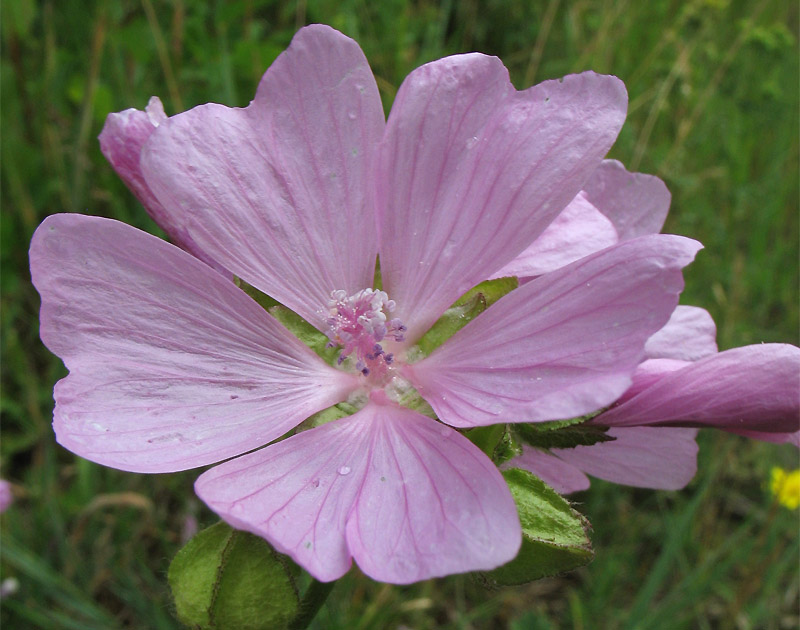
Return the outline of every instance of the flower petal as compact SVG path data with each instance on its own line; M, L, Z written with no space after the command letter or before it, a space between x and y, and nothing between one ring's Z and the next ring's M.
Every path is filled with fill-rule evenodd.
M647 359L638 365L633 375L631 385L615 403L617 405L629 400L651 386L669 373L683 368L691 364L692 362L675 359ZM602 420L605 414L601 414L590 421L599 424L603 424Z
M326 26L312 25L299 31L291 45L266 72L253 102L245 110L208 104L170 118L152 135L142 154L142 168L148 185L173 218L192 239L225 268L281 302L318 327L324 327L319 311L324 309L332 291L339 288L350 294L372 286L377 248L374 215L369 190L374 149L383 134L384 116L376 85L364 55L354 41Z
M704 309L692 306L678 306L673 313L666 325L649 339L645 346L645 352L648 358L661 358L694 361L717 353L716 334L716 326L710 314Z
M521 532L513 498L496 468L475 446L455 431L407 409L370 403L357 414L298 434L262 450L225 463L204 473L196 482L197 494L216 512L234 526L265 537L281 552L288 554L316 578L325 581L335 580L348 570L352 555L363 571L375 579L395 583L407 583L451 573L492 568L512 559L520 546Z
M800 348L785 344L761 344L732 349L708 357L666 374L651 386L626 402L605 412L602 417L603 424L610 426L635 426L652 425L708 427L751 431L784 433L798 431L800 425Z
M225 271L199 248L157 199L145 181L140 164L140 157L143 146L158 126L168 120L159 97L153 96L144 111L131 108L118 113L110 113L99 136L100 148L119 176L142 204L150 216L167 234L173 243L221 271Z
M349 570L352 559L345 540L346 520L359 491L367 468L372 435L370 423L361 421L363 416L356 414L297 434L265 448L224 463L207 471L198 478L195 484L196 494L230 525L266 538L279 552L289 555L318 580L335 581Z
M752 431L728 429L729 432L753 439L774 443L788 443L800 448L800 431L788 433L772 433Z
M522 278L541 275L559 268L586 256L611 246L618 242L617 234L610 220L592 205L581 191L570 203L529 247L499 271L492 275L490 279L513 276Z
M521 543L521 532L516 507L506 484L494 464L470 441L454 430L417 413L389 406L376 406L364 411L372 416L375 435L364 482L347 525L348 546L362 571L376 580L403 584L454 573L492 569L514 559Z
M397 305L397 315L409 328L408 341L418 338L461 294L497 271L530 245L571 201L612 144L624 120L627 98L623 84L617 78L586 73L544 83L517 93L509 83L507 71L498 59L478 54L447 57L418 68L407 77L399 90L389 119L379 157L378 204L381 267L385 289Z
M604 160L594 172L584 187L588 200L612 221L621 240L626 240L640 236L659 233L664 223L670 206L671 196L663 181L652 175L628 172L622 164L615 160Z
M71 373L56 385L54 425L59 443L81 456L112 467L141 472L169 472L208 464L253 449L279 437L311 414L345 398L354 383L353 377L329 367L230 281L190 255L161 240L119 222L101 218L64 214L48 217L34 234L30 251L32 279L42 298L40 334L47 348L63 359Z
M680 269L691 261L700 246L696 241L670 235L652 235L617 245L531 281L502 298L421 362L405 367L405 374L444 422L461 427L491 424L501 421L526 422L570 418L588 413L615 401L631 385L631 376L642 357L645 340L665 324L684 285Z
M502 468L521 468L532 473L561 494L568 494L588 489L590 485L590 479L577 467L568 463L549 453L539 449L525 446L521 455L510 460Z
M697 472L697 459L696 429L649 427L610 428L608 434L616 438L614 441L602 442L589 446L581 446L571 449L553 449L552 453L566 462L595 477L616 483L633 486L669 490L675 490L685 487Z

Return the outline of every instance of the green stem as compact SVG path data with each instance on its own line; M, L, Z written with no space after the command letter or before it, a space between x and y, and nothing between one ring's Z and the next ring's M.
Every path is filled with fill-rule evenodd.
M314 618L326 600L336 582L320 582L314 579L309 585L305 592L301 601L298 613L294 620L289 625L288 630L305 630Z

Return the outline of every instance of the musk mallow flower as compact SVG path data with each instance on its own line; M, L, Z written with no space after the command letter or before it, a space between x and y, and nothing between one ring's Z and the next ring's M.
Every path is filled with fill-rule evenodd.
M170 472L226 461L202 474L194 485L199 496L229 524L262 536L322 581L337 579L355 562L373 579L398 583L499 566L515 557L522 537L513 499L494 463L456 429L503 422L534 422L580 416L611 404L629 387L648 338L668 321L683 285L681 270L701 247L695 241L665 234L632 238L542 275L498 300L429 355L420 357L413 345L457 298L521 254L579 193L615 139L625 117L626 93L618 78L585 73L515 91L500 60L478 54L451 56L420 67L405 78L386 122L375 82L358 44L332 29L317 25L302 29L261 80L254 102L242 109L207 104L141 128L139 164L130 168L142 187L137 193L188 252L116 221L72 214L52 215L36 230L30 251L32 278L42 297L40 337L70 370L55 388L54 426L59 443L89 460L129 471ZM296 312L342 350L329 365L233 283L234 275ZM347 399L358 411L275 442L313 414ZM401 395L414 389L430 404L437 420L400 405ZM375 258L379 257L382 286L375 287Z

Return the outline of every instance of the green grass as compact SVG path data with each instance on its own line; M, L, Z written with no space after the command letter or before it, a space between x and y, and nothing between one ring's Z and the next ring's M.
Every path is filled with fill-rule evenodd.
M80 460L56 445L50 426L53 385L65 369L38 341L38 297L29 282L26 248L34 228L49 213L68 211L110 216L159 233L102 157L96 139L107 113L145 105L151 94L161 95L169 114L209 101L241 106L251 99L260 76L304 22L326 22L359 40L375 71L387 111L403 77L417 65L447 54L476 50L501 56L518 88L585 68L616 74L626 82L630 96L630 116L611 155L634 169L661 175L672 191L674 204L665 230L698 238L707 246L686 274L687 288L681 302L706 307L718 322L720 348L766 341L798 342L798 17L796 4L777 0L604 1L452 0L341 0L205 2L153 0L108 2L8 0L2 4L1 123L2 214L1 219L2 431L0 473L15 484L16 503L2 518L1 577L17 577L20 591L1 602L0 623L9 628L176 628L166 588L166 570L181 541L184 520L193 515L205 526L216 520L192 494L194 472L156 477L122 473ZM557 628L788 628L798 626L798 515L772 505L765 487L771 465L797 466L796 450L706 432L701 435L700 473L687 490L675 493L634 490L600 482L575 498L594 525L595 562L582 570L522 587L488 591L467 575L402 587L372 583L354 570L339 583L315 624L315 628L512 628L522 630Z

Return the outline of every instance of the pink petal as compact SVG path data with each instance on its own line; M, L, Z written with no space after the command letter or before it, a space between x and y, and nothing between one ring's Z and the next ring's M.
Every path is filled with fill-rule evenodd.
M629 400L662 379L666 375L672 372L683 368L691 364L692 362L675 359L668 359L649 359L644 361L638 365L633 375L633 380L631 385L615 403L617 405ZM602 414L595 418L598 424L604 424L600 420L604 418L606 414Z
M633 486L669 490L676 490L685 487L696 473L698 448L695 439L697 429L649 427L611 428L608 433L616 440L570 449L553 449L552 453L566 462L595 477L616 483Z
M612 426L656 425L709 427L762 432L796 432L800 426L800 349L786 344L763 344L737 348L710 356L665 375L638 395L604 413L602 419L603 423Z
M13 502L14 499L11 484L6 480L0 478L0 513L5 512Z
M370 403L357 414L301 433L259 451L225 463L203 474L196 482L196 492L216 512L234 526L263 536L282 552L288 554L316 578L325 581L338 579L349 569L351 555L363 571L375 579L393 583L407 583L451 573L494 568L512 559L520 546L521 532L513 499L497 469L475 446L455 431L407 409Z
M612 221L621 240L626 240L640 236L658 233L662 228L670 206L671 196L665 184L657 177L645 174L628 172L622 164L615 160L605 160L594 172L584 188L588 200Z
M570 202L612 144L624 120L627 98L623 84L617 78L589 73L573 75L516 93L509 81L507 71L498 59L478 54L448 57L418 68L407 77L398 92L389 120L379 158L378 209L381 266L385 291L398 304L397 316L409 326L408 341L416 339L465 291L496 272L531 244Z
M354 41L326 26L314 25L300 30L289 47L266 72L253 102L245 110L209 104L172 117L153 134L143 152L142 168L148 185L173 218L205 252L245 281L274 297L313 324L322 327L321 314L333 290L342 289L350 294L372 285L377 247L370 188L374 149L384 130L384 116L376 85L363 53Z
M662 358L694 361L717 353L716 334L716 326L711 316L705 309L691 306L678 306L673 313L666 325L649 339L645 346L645 352L649 358Z
M347 524L347 543L361 570L376 580L395 583L408 583L455 573L492 569L514 559L521 543L521 532L515 504L502 477L492 462L476 447L459 433L422 415L399 408L384 406L370 409L375 435L371 448L370 461L361 490Z
M566 265L588 255L616 244L618 240L616 232L611 222L598 210L587 201L585 195L581 192L570 203L529 247L499 271L493 274L491 278L497 278L513 276L520 277L538 276Z
M623 243L535 279L504 297L420 362L405 368L405 373L443 422L461 427L491 424L501 421L524 422L571 418L591 412L616 400L631 385L631 376L642 357L645 340L664 325L674 308L683 285L680 269L691 261L700 244L678 236L654 235Z
M140 157L143 146L158 126L167 120L161 101L153 96L144 111L131 108L118 113L112 113L107 116L105 124L99 136L101 150L120 177L145 208L150 216L167 234L173 243L222 271L222 268L206 255L177 224L172 217L156 198L145 181L140 166Z
M774 443L788 443L800 448L800 431L788 433L774 433L728 429L729 432L753 439Z
M549 453L539 449L525 446L521 455L510 460L503 468L520 468L531 472L559 493L568 494L588 489L590 485L590 479L578 468Z
M190 255L161 240L113 220L64 214L49 216L35 232L30 251L32 279L42 298L40 334L49 349L63 359L71 373L56 385L54 425L59 443L83 457L112 467L141 472L167 472L205 465L249 450L274 440L311 414L345 398L355 382L353 377L329 367L230 281Z

